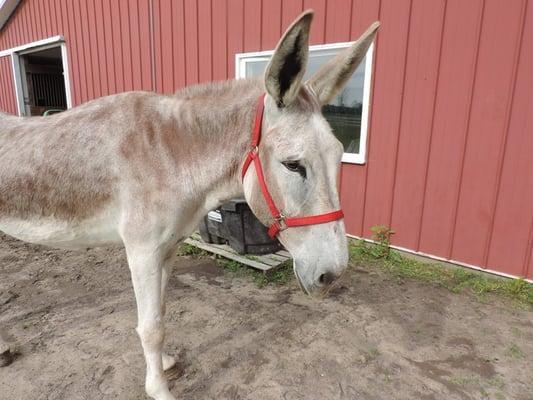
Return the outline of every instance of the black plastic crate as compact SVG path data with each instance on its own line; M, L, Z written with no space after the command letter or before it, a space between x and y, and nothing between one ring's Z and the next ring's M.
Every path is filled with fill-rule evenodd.
M222 244L226 243L237 252L240 254L254 254L259 255L264 254L273 253L282 249L280 242L276 239L271 239L268 235L268 230L255 216L250 209L245 200L237 199L224 204L219 208L208 213L204 218L199 228L202 240L208 243Z

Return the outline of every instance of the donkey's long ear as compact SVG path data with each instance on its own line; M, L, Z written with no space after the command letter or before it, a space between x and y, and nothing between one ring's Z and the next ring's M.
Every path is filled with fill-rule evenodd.
M321 105L324 105L328 103L341 91L352 75L364 57L375 36L380 25L380 22L374 22L367 30L352 46L340 53L323 66L313 77L309 79L308 83L315 92Z
M299 16L287 30L279 42L273 55L265 71L265 84L268 94L272 96L279 108L290 104L296 96L299 90L304 75L308 57L308 46L310 25L313 17L313 11L306 11Z

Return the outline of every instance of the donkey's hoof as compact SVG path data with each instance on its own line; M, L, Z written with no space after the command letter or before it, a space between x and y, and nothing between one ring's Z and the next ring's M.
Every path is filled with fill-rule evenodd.
M164 353L162 354L162 358L163 370L166 371L167 371L174 367L176 364L176 362L175 358Z
M1 353L0 354L0 367L4 367L10 365L13 361L13 355L10 350L9 348Z

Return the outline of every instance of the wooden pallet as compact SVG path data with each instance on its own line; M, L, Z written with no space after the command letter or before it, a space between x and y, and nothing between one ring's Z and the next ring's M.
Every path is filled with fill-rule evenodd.
M210 244L203 242L198 232L195 232L191 237L185 239L185 243L197 247L201 249L241 263L262 271L266 273L278 267L291 258L289 253L284 250L279 251L275 253L263 255L243 255L239 254L228 245Z

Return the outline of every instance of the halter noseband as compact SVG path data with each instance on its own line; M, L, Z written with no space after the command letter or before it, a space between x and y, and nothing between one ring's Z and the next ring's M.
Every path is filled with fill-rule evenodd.
M258 147L261 137L261 130L264 108L265 92L259 97L256 111L254 128L252 134L251 148L244 162L242 169L241 176L243 180L250 165L253 161L261 190L264 198L269 208L274 221L269 228L268 233L271 238L276 237L280 231L284 230L289 227L303 226L308 225L321 224L341 219L344 217L342 210L339 210L327 213L303 217L287 217L281 213L275 204L267 188L259 155Z

